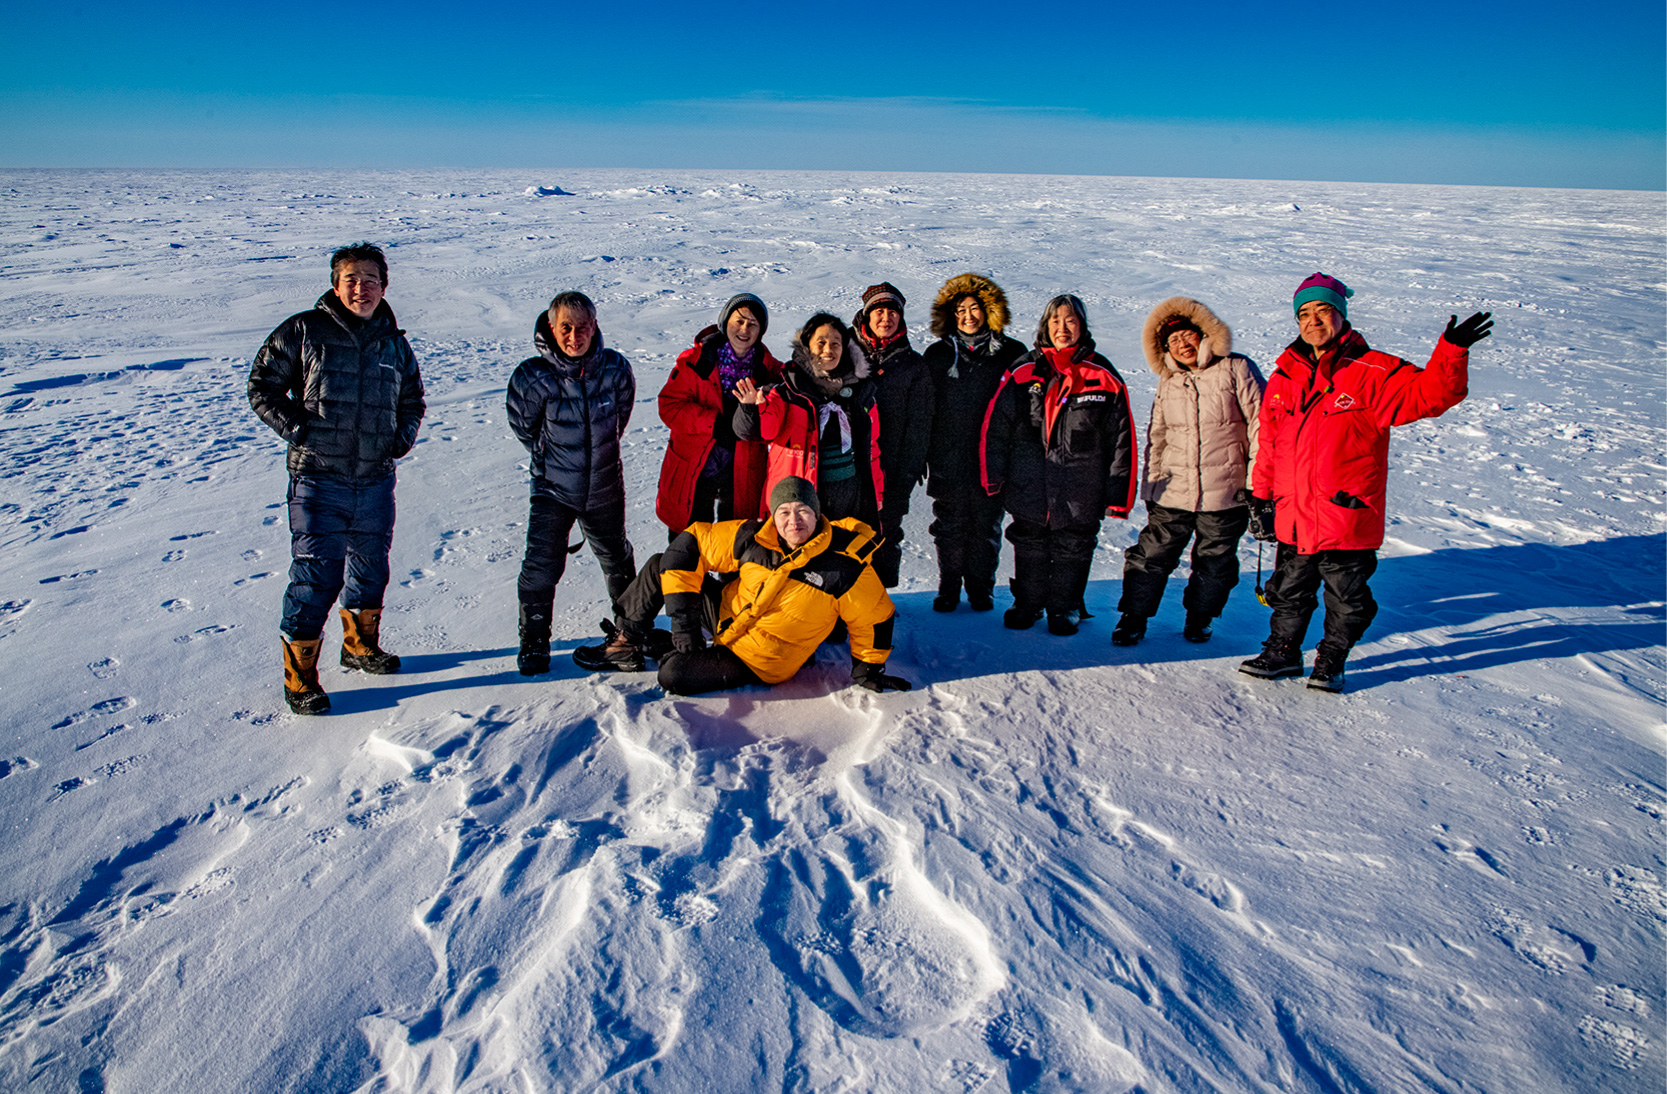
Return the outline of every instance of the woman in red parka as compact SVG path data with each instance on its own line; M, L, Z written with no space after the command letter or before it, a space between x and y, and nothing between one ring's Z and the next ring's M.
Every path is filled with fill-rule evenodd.
M1452 316L1425 369L1371 348L1346 318L1351 290L1335 278L1317 272L1302 282L1292 299L1300 333L1279 358L1262 399L1258 448L1252 472L1252 525L1259 539L1277 538L1276 569L1265 590L1273 615L1263 652L1239 666L1248 675L1266 679L1303 675L1302 643L1323 583L1326 599L1323 637L1317 648L1309 688L1331 692L1343 691L1346 656L1374 619L1378 607L1368 586L1384 536L1390 428L1444 413L1468 394L1468 348L1491 333L1491 313L1477 313L1461 324Z
M768 325L768 312L761 300L751 293L734 295L721 310L718 323L701 330L692 347L680 354L658 398L659 412L671 433L660 476L655 512L673 539L694 521L749 519L763 515L766 450L761 442L736 440L732 426L737 382L767 385L779 382L782 366L761 342Z

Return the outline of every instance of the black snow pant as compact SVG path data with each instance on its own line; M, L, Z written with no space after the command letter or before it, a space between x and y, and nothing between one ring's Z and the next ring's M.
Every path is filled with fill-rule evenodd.
M1239 579L1238 542L1248 527L1249 511L1246 506L1220 511L1195 512L1148 503L1148 521L1135 544L1124 555L1123 591L1118 607L1120 612L1146 619L1156 614L1168 578L1177 565L1190 539L1193 544L1190 575L1183 596L1183 605L1189 618L1198 615L1210 620L1219 616Z
M354 611L381 607L390 575L389 554L395 517L393 473L382 478L364 481L321 475L291 476L288 491L288 512L292 541L292 563L282 611L281 632L292 641L318 640L338 594L343 607Z
M686 653L670 653L661 659L658 672L659 683L667 692L689 695L729 689L763 683L750 667L726 647L712 645ZM645 637L664 605L662 586L662 554L657 553L649 558L640 571L615 602L617 626L640 641ZM702 630L714 634L720 627L719 615L723 582L709 575L702 590L703 611Z
M624 500L582 513L546 495L534 493L530 501L526 547L517 587L519 602L548 614L553 604L554 591L565 570L571 529L577 523L603 571L610 601L617 599L637 574L633 549L626 535Z
M1271 637L1301 645L1318 602L1318 591L1323 583L1326 604L1321 645L1343 655L1362 637L1379 609L1367 585L1378 563L1376 550L1327 550L1301 555L1292 544L1279 543L1273 573L1265 587L1266 601L1273 610L1270 626Z
M899 584L903 540L905 536L904 519L909 511L913 482L894 481L888 477L885 483L885 504L879 515L883 542L871 557L871 565L887 589L894 588Z
M1014 576L1011 583L1016 607L1032 610L1045 609L1050 616L1061 616L1075 609L1087 618L1084 596L1101 522L1056 528L1015 517L1005 533L1014 550Z
M942 496L935 496L932 501L934 519L929 529L936 546L941 585L963 583L969 594L989 594L994 588L998 568L1004 511L1001 497L990 497L978 483L959 484Z

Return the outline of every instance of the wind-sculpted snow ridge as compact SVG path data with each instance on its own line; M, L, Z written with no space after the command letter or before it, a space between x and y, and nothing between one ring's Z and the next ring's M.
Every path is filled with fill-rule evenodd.
M1667 733L1663 238L1659 195L1277 182L784 173L391 173L9 172L0 217L0 656L0 812L0 1090L26 1092L869 1094L880 1092L1657 1094L1665 1084ZM555 602L553 670L530 679L516 672L516 578L526 531L526 455L506 429L503 386L551 295L575 287L597 300L602 331L636 366L639 400L622 446L630 532L641 560L665 540L652 508L666 436L654 399L676 355L735 291L762 293L774 351L816 309L854 310L862 287L884 278L904 288L917 349L936 287L967 269L992 274L1008 293L1019 337L1058 291L1083 295L1098 345L1124 371L1142 428L1154 385L1137 343L1147 309L1172 294L1206 300L1265 369L1291 338L1290 290L1317 267L1352 284L1351 318L1376 347L1422 363L1449 314L1492 309L1497 333L1476 348L1467 401L1391 442L1389 534L1372 587L1383 607L1336 697L1236 672L1268 632L1252 590L1258 546L1241 545L1242 581L1207 646L1181 639L1180 569L1139 647L1109 646L1133 522L1105 523L1076 638L1003 629L1000 613L932 612L937 577L924 495L907 516L892 669L916 690L879 696L850 687L847 651L829 645L789 684L694 699L663 695L651 674L583 675L569 656L609 612L593 556L572 554ZM282 445L247 410L247 363L267 331L323 292L330 247L367 236L390 248L389 299L422 361L430 408L415 450L402 462L384 639L405 670L382 678L339 671L331 621L321 673L332 715L293 718L281 700L276 621L288 554Z

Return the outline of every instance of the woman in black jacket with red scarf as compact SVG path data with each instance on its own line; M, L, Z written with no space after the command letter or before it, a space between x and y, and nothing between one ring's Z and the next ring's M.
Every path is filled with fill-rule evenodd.
M1074 295L1061 295L1048 302L1038 327L1035 349L1017 362L1003 378L989 409L983 436L983 482L990 495L1000 494L1013 520L1006 533L1014 548L1013 606L1003 620L1011 629L1029 629L1046 610L1050 634L1073 635L1087 614L1083 598L1100 527L1105 515L1126 518L1134 501L1136 485L1135 432L1126 386L1111 363L1095 351L1082 302Z

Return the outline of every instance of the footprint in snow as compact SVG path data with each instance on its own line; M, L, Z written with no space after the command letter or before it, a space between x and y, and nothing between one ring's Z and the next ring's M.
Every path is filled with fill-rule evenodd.
M1129 1051L1107 1037L1088 1015L1052 1003L1046 1007L1022 1005L1004 1010L986 1026L985 1040L992 1053L1006 1064L1010 1090L1043 1094L1122 1094L1135 1088L1145 1076L1143 1067Z
M933 888L900 837L856 819L810 843L786 847L773 858L763 892L758 926L774 961L783 974L843 1027L865 1036L893 1038L926 1034L968 1017L979 1003L1002 986L1005 977L985 925ZM835 801L831 812L848 811Z

